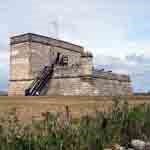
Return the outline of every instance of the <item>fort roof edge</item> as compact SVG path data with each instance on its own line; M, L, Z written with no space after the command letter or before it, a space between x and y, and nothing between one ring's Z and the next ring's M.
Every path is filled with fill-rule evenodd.
M35 42L47 45L53 45L51 46L61 47L72 50L78 52L82 53L84 51L84 47L79 45L74 44L69 42L57 39L56 39L42 35L33 33L25 33L23 34L22 34L10 37L10 43L11 45L16 44L22 43L25 42Z

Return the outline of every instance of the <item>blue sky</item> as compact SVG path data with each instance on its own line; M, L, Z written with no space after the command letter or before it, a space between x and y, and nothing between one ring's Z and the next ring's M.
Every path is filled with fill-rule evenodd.
M130 74L133 82L133 87L135 91L145 91L150 90L150 50L150 1L148 0L77 0L9 0L0 0L0 71L0 90L4 90L7 89L9 69L9 37L18 34L29 32L38 33L55 37L55 29L51 23L57 21L58 25L58 38L85 46L86 49L92 51L95 57L94 62L95 66L116 72Z

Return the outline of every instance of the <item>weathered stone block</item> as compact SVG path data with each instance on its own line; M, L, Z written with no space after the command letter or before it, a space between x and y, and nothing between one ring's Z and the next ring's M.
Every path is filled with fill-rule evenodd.
M78 95L105 96L128 95L132 94L131 82L129 76L125 75L116 74L108 72L102 71L97 71L93 70L93 61L92 54L88 53L85 53L83 47L79 46L66 42L39 35L29 33L17 36L11 38L10 66L10 74L9 91L9 95L24 95L25 89L28 88L31 83L42 69L47 65L51 65L55 60L59 53L59 57L62 58L63 56L68 57L68 65L65 66L55 65L53 75L43 91L48 95Z

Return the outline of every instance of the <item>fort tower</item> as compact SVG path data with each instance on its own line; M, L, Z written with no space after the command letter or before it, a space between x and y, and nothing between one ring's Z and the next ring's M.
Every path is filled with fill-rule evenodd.
M44 89L44 95L95 95L105 96L124 95L128 95L132 94L132 91L130 79L128 75L124 75L107 72L103 71L95 70L93 66L93 57L91 53L85 52L83 47L63 41L40 35L29 33L25 34L12 37L10 43L10 77L8 95L25 95L25 91L45 66L48 66L55 62L54 71L53 75L50 80L46 85Z

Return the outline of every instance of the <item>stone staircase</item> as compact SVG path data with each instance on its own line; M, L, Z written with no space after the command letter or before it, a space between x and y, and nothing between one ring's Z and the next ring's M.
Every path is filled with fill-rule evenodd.
M52 77L54 68L54 64L50 65L52 66L45 66L41 72L39 74L34 80L30 86L29 87L29 88L25 90L25 96L40 96L43 89L46 85L50 79Z

